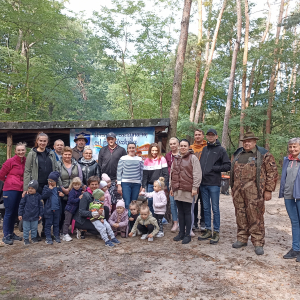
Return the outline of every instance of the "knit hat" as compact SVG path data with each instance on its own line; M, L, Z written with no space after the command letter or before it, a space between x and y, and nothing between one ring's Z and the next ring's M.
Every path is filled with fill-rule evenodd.
M125 203L123 199L119 200L118 199L116 206L117 207L121 207L125 208Z
M57 171L53 171L55 172L51 172L48 177L48 179L55 180L53 181L57 182L60 176L60 173Z
M103 173L102 176L102 180L107 181L105 182L111 181L110 177L105 173Z
M107 186L107 182L103 180L101 181L100 182L99 188L102 189L102 188Z
M39 186L38 181L34 180L31 180L28 185L28 188L31 187L35 189L37 191Z
M93 194L92 194L95 199L98 200L102 197L104 196L104 192L100 189L97 189L93 191Z

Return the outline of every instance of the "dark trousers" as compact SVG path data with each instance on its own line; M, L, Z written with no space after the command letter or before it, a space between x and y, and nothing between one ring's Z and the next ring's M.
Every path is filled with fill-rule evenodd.
M163 214L154 214L153 216L155 217L158 223L159 227L159 231L163 232L163 225L162 220L164 216Z
M95 227L90 220L86 219L84 223L82 224L81 224L76 221L75 224L75 228L83 230L87 230L89 233L97 235L101 235L100 234L96 229Z
M153 232L154 228L155 227L151 224L147 225L147 226L139 224L138 223L137 229L143 234L151 234Z
M192 224L191 209L192 203L185 202L177 200L176 201L176 202L178 210L178 216L180 231L180 235L190 235Z
M51 239L51 226L53 226L53 236L54 234L55 238L59 238L60 237L59 232L59 226L60 214L60 210L56 210L58 211L52 211L51 214L45 216L45 225L44 232L45 230L46 239L49 240Z
M65 218L63 228L63 230L62 231L64 235L68 234L68 230L71 223L73 214L71 212L67 211L64 212Z
M201 192L199 192L197 201L196 201L194 209L194 225L198 224L199 221L198 216L198 203L200 199L200 223L203 224L204 224L204 211L203 202L201 194Z
M61 199L60 204L61 202L60 213L61 213L60 218L59 227L61 233L63 230L64 223L65 219L65 208L67 204L67 201L63 200L63 197L59 198Z

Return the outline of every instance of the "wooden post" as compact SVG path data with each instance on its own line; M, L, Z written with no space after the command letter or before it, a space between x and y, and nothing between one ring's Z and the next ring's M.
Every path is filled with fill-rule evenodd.
M11 158L12 156L12 152L13 140L13 136L11 132L7 132L7 159Z

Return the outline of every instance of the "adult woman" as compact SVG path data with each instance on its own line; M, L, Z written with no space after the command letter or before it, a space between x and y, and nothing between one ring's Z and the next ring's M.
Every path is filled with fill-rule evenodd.
M93 154L92 149L88 146L86 146L83 151L83 157L80 158L78 162L81 168L83 177L82 181L84 185L87 185L87 181L89 177L93 176L97 176L100 177L100 167L96 161L96 160L93 159Z
M166 159L161 155L160 148L157 143L152 143L149 148L148 153L148 158L144 161L144 165L142 185L143 188L142 191L145 192L146 188L148 193L153 192L153 182L164 176L166 185L167 185L169 177L168 171L168 167ZM152 214L154 213L153 208L153 200L151 197L148 201L148 205Z
M296 261L300 262L300 167L300 138L293 138L288 141L289 156L284 158L280 185L279 198L284 197L285 204L289 217L291 221L292 231L292 249L282 258L289 259L298 257Z
M60 178L58 183L61 187L62 191L65 195L62 199L61 204L61 211L60 228L61 230L64 223L64 219L65 214L64 213L68 198L68 195L70 191L69 188L73 178L78 177L82 180L83 179L82 172L82 171L77 161L73 158L72 159L73 149L67 146L62 150L62 156L61 160L57 162L58 166L58 170L60 173Z
M5 208L5 213L3 223L3 235L4 233L3 241L5 244L12 245L14 240L22 241L22 238L17 236L14 232L14 225L16 218L18 214L18 209L20 201L22 197L23 185L23 180L25 165L26 144L22 143L17 143L15 150L15 156L7 160L2 166L0 173L0 180L4 181L3 192L3 197Z
M143 171L144 165L141 157L136 155L136 145L133 143L129 143L127 146L127 151L128 155L122 156L118 162L117 175L118 193L122 195L125 202L126 209L128 209L129 205L132 200L137 200L140 191L143 175Z
M168 173L170 174L172 164L175 158L175 156L179 154L179 141L176 137L172 137L169 141L169 144L171 151L165 155L167 156L165 157L168 165ZM171 210L172 218L173 222L173 226L171 230L172 232L176 232L178 229L179 228L178 223L178 219L177 206L173 196L170 195L169 198L170 198Z
M202 172L198 158L189 151L190 144L188 140L184 139L180 141L180 154L176 156L171 168L170 179L170 195L173 196L176 202L178 210L178 215L180 231L178 235L172 240L177 241L182 240L182 244L188 244L191 240L191 232L192 220L191 209L194 197L197 196L202 177Z

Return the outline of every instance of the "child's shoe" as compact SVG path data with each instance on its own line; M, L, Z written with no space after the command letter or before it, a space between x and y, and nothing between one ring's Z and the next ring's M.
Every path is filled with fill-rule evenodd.
M105 246L114 247L115 245L109 240L105 242Z
M140 239L145 240L147 238L148 234L143 234Z
M151 239L149 236L148 241L149 242L153 242L153 236Z
M33 238L31 239L32 243L38 243L39 242L36 236L35 238Z
M137 229L136 233L138 236L143 234L138 230Z
M53 243L52 239L46 239L45 243L49 245L53 245Z
M164 237L164 232L160 231L159 231L156 236L157 238Z
M64 236L63 234L63 239L62 237L63 241L68 241L66 242L72 241L72 239L70 235L69 234L65 234Z
M122 238L126 238L126 232L121 232L121 236Z
M115 244L120 244L120 241L118 239L114 237L114 238L111 239L111 243L112 242Z
M18 241L22 241L22 237L17 236L14 232L12 235L11 233L11 239L14 240Z
M59 237L56 238L56 236L54 240L56 243L61 243L61 241Z
M30 243L29 239L24 239L24 244L25 246L30 245Z
M133 233L132 237L134 237L138 234L136 233L137 232Z

